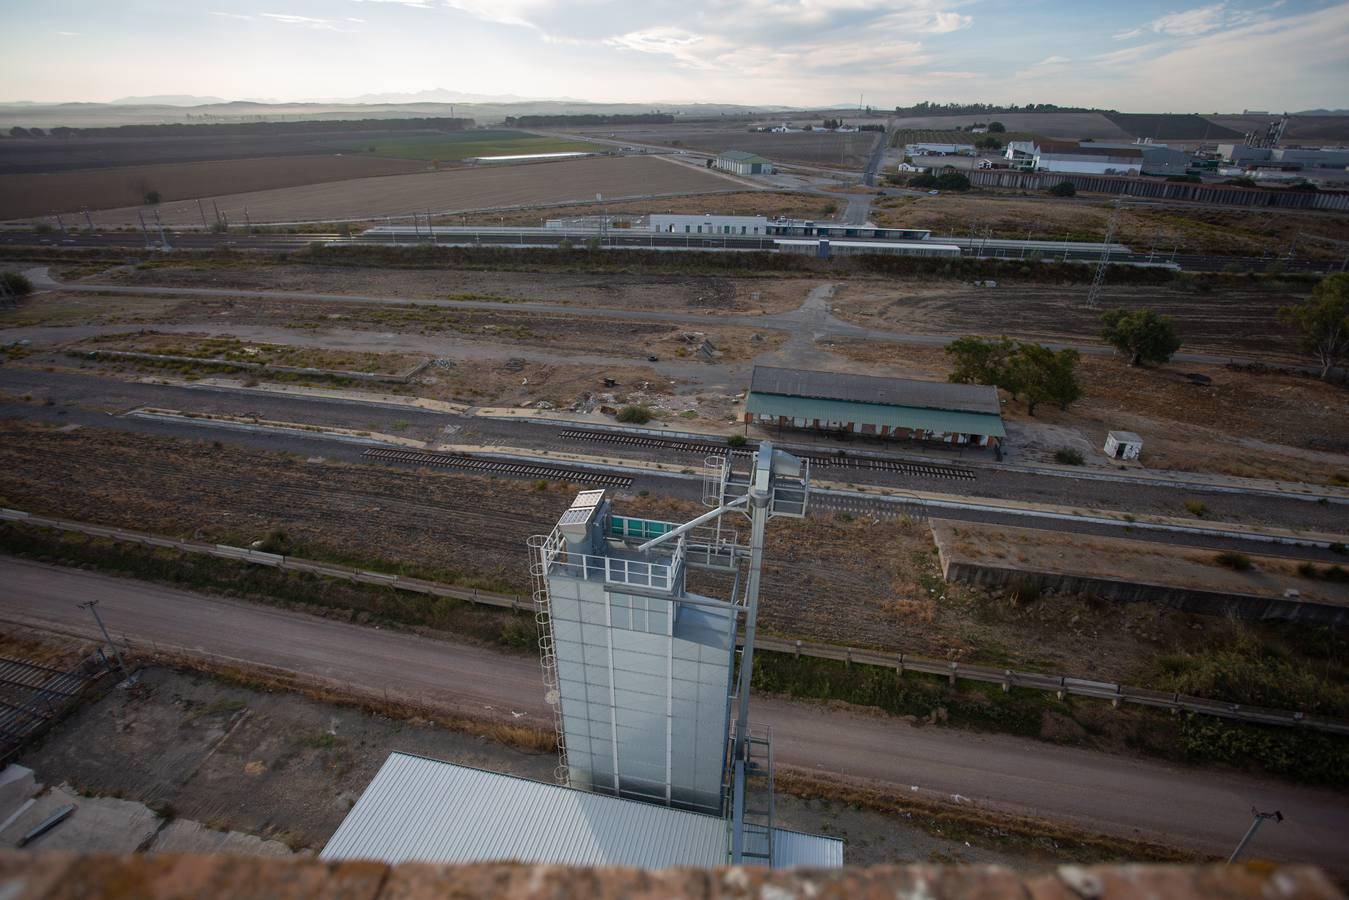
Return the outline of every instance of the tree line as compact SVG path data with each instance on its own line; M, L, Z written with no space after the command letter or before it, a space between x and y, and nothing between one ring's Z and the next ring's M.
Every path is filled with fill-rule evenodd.
M84 128L57 126L48 130L38 127L13 126L8 133L11 138L39 138L49 136L60 138L124 137L223 136L273 135L280 133L318 134L356 132L443 131L462 131L475 127L475 120L470 118L424 117L420 118L337 120L314 120L283 122L187 123L147 124Z

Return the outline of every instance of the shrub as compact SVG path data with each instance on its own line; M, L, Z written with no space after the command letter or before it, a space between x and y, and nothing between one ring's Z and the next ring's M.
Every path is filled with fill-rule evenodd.
M1214 559L1217 564L1237 571L1249 571L1253 566L1252 560L1244 554L1233 551L1224 551L1217 554Z
M1061 448L1055 452L1054 457L1055 461L1061 464L1068 465L1083 465L1085 461L1083 454L1079 450L1072 448Z
M157 191L152 190L145 194L144 199L146 205L158 205L161 201L161 194Z
M1055 196L1062 197L1073 197L1076 193L1076 189L1072 182L1068 181L1061 181L1048 189L1048 193Z
M647 406L638 404L629 404L621 409L617 414L616 418L620 422L632 424L646 424L651 420L652 416L651 410Z
M33 289L32 283L27 277L20 273L12 271L0 272L0 282L5 292L12 296L24 296L31 293Z
M731 435L727 440L728 445L732 447L743 447L749 442L745 435L739 434Z
M1196 500L1185 500L1184 507L1192 516L1201 517L1207 515L1208 509L1204 502Z

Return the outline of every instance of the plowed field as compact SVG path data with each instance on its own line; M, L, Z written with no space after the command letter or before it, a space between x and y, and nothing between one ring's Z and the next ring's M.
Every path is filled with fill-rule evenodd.
M507 165L414 174L393 178L362 178L333 183L219 195L209 199L207 207L216 206L233 223L291 222L352 220L509 207L593 202L597 194L614 199L745 190L743 182L707 171L653 157L590 158L545 164ZM157 209L166 225L201 225L201 217L196 201L163 204ZM94 213L95 223L114 226L137 223L138 206Z

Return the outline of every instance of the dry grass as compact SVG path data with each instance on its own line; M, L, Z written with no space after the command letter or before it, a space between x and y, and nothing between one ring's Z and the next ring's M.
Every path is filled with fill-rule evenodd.
M438 224L469 224L531 226L541 225L548 219L599 215L603 211L612 216L643 216L654 213L700 215L704 214L807 218L824 218L836 211L838 204L813 195L771 191L755 192L748 191L698 197L672 197L653 200L544 208L444 217Z
M73 345L75 350L114 350L271 366L301 367L337 371L392 375L407 371L424 361L424 357L408 354L359 352L293 346L275 343L247 342L232 338L190 333L158 334L152 331L98 336Z
M1242 571L1224 565L1213 551L1156 542L1074 534L1033 529L938 520L931 527L948 560L1036 573L1076 575L1127 582L1139 582L1190 589L1281 598L1290 587L1299 591L1305 600L1349 605L1349 586L1300 577L1296 558L1256 556L1248 558L1252 567Z
M5 624L0 632L0 656L12 659L18 659L53 668L69 670L74 668L95 650L96 644L87 641L40 632L14 625Z
M1259 256L1285 252L1296 239L1299 257L1338 259L1334 246L1298 239L1299 231L1341 241L1349 240L1349 218L1332 212L1217 209L1179 206L1126 209L1121 215L1115 239L1142 253L1154 248L1165 257L1176 247L1182 253L1214 253ZM873 206L875 222L886 226L928 228L939 234L968 234L973 229L990 228L990 237L1014 239L1096 241L1103 240L1111 213L1110 203L1096 199L1070 199L984 195L956 196L945 194L938 197L904 197L881 199Z
M963 840L993 849L1013 851L1045 864L1117 860L1171 862L1194 862L1203 857L1160 844L1086 832L1055 822L922 798L890 787L880 787L853 779L828 777L803 770L779 767L775 771L776 790L805 799L822 800L902 818L928 832L952 840Z

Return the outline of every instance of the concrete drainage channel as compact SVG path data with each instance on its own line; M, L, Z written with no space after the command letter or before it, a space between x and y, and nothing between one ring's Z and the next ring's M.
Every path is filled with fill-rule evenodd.
M362 457L369 460L406 465L464 469L489 474L499 474L522 478L532 478L600 485L626 489L632 486L633 481L631 477L590 470L537 465L506 460L450 454L379 448L364 451Z

